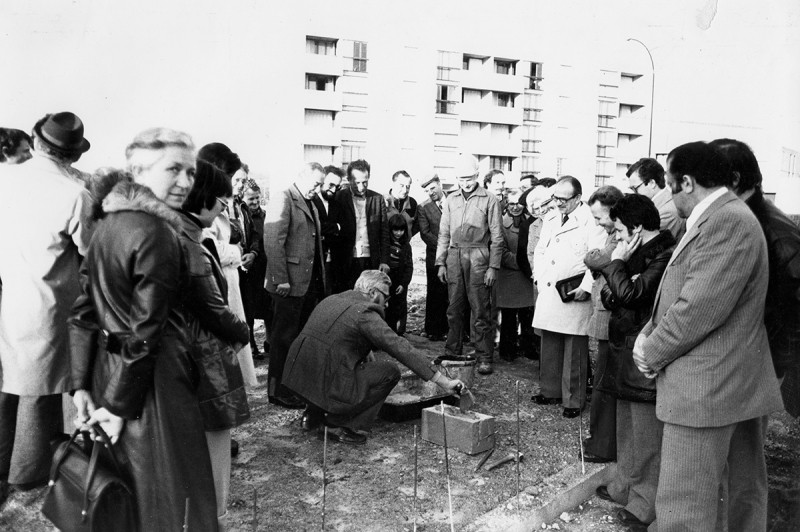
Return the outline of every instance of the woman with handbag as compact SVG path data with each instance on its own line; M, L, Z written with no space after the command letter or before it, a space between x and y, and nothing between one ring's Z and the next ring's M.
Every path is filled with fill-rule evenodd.
M186 340L186 321L180 306L180 290L187 282L178 233L182 225L179 210L191 186L196 167L193 141L187 134L157 127L140 133L126 149L126 158L134 182L120 180L102 202L103 212L81 268L82 295L77 299L70 322L70 344L78 421L89 425L100 424L110 436L118 455L122 457L122 471L136 498L136 527L142 532L181 531L186 516L190 531L218 532L217 511L211 463L197 393L199 375Z
M220 531L227 530L227 504L230 482L231 458L231 429L244 423L250 416L242 374L236 354L249 340L249 327L227 305L227 284L219 262L214 242L203 238L203 229L211 225L232 194L231 182L223 172L209 163L198 159L194 182L183 205L179 238L188 264L189 286L181 292L181 301L187 320L189 339L195 361L200 371L198 398L205 428L214 477Z

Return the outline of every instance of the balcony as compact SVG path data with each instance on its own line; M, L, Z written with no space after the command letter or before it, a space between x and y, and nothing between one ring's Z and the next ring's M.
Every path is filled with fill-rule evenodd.
M649 126L648 115L645 110L641 109L639 111L620 117L614 120L617 131L622 134L643 135L647 135Z
M310 126L304 126L302 137L303 140L303 144L313 145L334 146L341 146L342 136L341 129L337 126L332 127Z
M459 105L458 109L459 117L463 121L504 124L521 125L523 111L522 107L518 107L514 108L494 106L485 101L478 104L470 104L464 103Z
M459 145L461 153L467 153L482 154L496 156L519 157L521 152L521 143L519 139L515 138L506 140L494 139L482 135L475 137L463 137L459 138Z
M343 75L343 58L333 55L323 55L307 53L304 57L303 66L306 73L329 75L338 77Z
M462 87L502 92L521 93L523 92L528 80L525 76L498 74L491 70L481 69L475 70L462 70L460 73Z
M341 94L335 91L322 91L305 89L305 91L303 104L305 109L315 109L333 111L338 112L342 111L342 98Z

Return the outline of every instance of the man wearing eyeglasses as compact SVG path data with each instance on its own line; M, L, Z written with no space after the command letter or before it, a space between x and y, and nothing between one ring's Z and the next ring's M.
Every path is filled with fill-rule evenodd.
M308 406L302 419L302 430L309 431L319 427L318 438L324 438L322 423L328 427L328 437L331 441L353 445L366 444L367 437L357 431L370 428L384 401L400 379L401 375L396 362L391 360L375 361L369 354L378 348L410 369L423 380L433 382L446 391L453 392L463 388L462 381L449 379L433 369L427 357L416 349L404 338L393 332L384 319L384 311L390 295L391 282L388 275L376 270L365 270L355 282L355 289L331 296L322 301L311 315L306 325L291 347L285 369L283 383L306 401Z
M340 226L336 222L338 205L334 200L335 195L341 187L345 174L341 168L330 165L323 168L325 177L319 194L314 197L313 202L316 207L319 216L322 233L322 242L324 254L324 265L326 280L326 296L331 294L333 284L330 248L339 234Z
M582 187L580 181L571 176L564 176L553 187L553 200L557 207L546 216L534 254L534 277L539 296L535 308L533 326L541 331L540 393L532 397L533 402L544 405L562 403L564 417L573 418L579 415L584 407L588 364L588 327L592 312L590 297L593 280L583 261L588 250L603 247L605 240L605 230L595 225L591 209L582 200ZM569 300L563 302L556 287L557 282L583 274L580 285L568 292Z
M680 217L672 197L670 189L665 186L665 172L663 166L654 158L641 158L629 168L626 174L628 178L629 186L633 193L645 196L652 200L659 212L661 223L660 230L669 230L678 242L685 231L685 220Z

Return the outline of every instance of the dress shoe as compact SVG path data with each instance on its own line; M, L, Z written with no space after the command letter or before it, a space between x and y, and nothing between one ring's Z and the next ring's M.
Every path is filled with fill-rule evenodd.
M562 398L550 398L546 397L541 394L538 394L531 397L531 399L535 404L544 405L553 405L562 403Z
M603 485L597 487L595 491L596 495L600 498L607 501L615 502L608 491L607 486Z
M562 414L563 417L568 418L573 418L578 417L581 413L581 409L579 408L564 408Z
M301 426L302 430L307 432L318 428L324 420L325 414L323 411L306 407L301 420Z
M477 368L478 373L484 375L493 374L493 366L491 362L487 361L482 361L478 363Z
M584 450L583 455L583 459L585 462L598 463L605 463L612 462L613 460L602 457ZM580 450L578 454L580 456Z
M268 399L269 403L285 408L290 409L303 409L306 405L302 401L293 396L286 396L282 397L274 396L270 396Z
M623 508L617 514L617 519L622 523L628 526L633 527L647 527L648 525L637 518L635 515Z
M327 436L330 441L348 444L351 445L362 445L366 443L367 437L346 427L333 427L329 426L327 432ZM319 440L324 440L325 436L324 427L320 427L317 434Z
M253 360L257 361L261 361L266 359L266 355L259 351L257 347L256 346L252 346L251 348Z
M231 457L236 457L239 453L239 445L237 441L233 439L231 439L231 444L230 451Z

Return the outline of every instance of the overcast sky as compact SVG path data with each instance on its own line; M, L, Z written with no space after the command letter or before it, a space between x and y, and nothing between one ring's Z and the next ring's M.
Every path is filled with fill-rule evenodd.
M119 164L123 142L138 130L140 120L164 117L164 124L187 129L201 144L222 127L227 135L247 134L240 125L223 124L194 104L193 95L216 89L208 81L230 75L220 64L243 73L242 83L274 82L279 72L252 72L249 54L231 54L231 50L252 50L253 55L289 53L281 41L288 32L303 34L322 27L342 29L340 35L368 40L371 35L397 35L398 41L424 44L451 43L455 49L491 50L494 43L513 35L534 34L556 52L559 61L611 63L638 45L625 41L630 36L646 42L652 53L657 69L654 146L670 146L704 137L722 123L741 138L764 136L764 132L799 151L800 145L800 0L737 0L473 1L392 1L260 2L236 0L140 0L132 2L41 0L1 0L0 5L0 47L3 51L3 72L0 87L0 124L27 129L44 113L71 109L83 117L97 149L89 152L78 166L90 170L101 164ZM183 98L163 103L154 97L160 84L186 84ZM639 53L641 71L649 71L649 61L643 48Z

